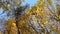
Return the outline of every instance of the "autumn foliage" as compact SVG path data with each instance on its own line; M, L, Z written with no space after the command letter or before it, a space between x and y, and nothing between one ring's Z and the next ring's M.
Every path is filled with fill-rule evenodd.
M56 33L56 34L60 34L60 16L59 16L59 7L58 6L59 6L59 4L55 3L56 9L51 7L51 8L48 8L53 5L53 1L52 0L49 0L47 1L47 0L38 0L38 2L34 6L29 8L23 15L20 14L20 15L18 14L19 12L18 12L19 10L18 11L16 10L16 13L14 14L15 15L14 17L12 17L6 21L6 20L4 25L5 25L5 28L6 30L4 30L4 34L19 34L20 33L20 34L55 34ZM9 10L12 9L10 6ZM21 13L21 10L24 10L22 9L20 10ZM15 15L15 14L17 14L18 16ZM17 3L19 5L19 3ZM18 6L18 7L20 7ZM1 7L1 6L0 7ZM20 15L21 15L21 16Z

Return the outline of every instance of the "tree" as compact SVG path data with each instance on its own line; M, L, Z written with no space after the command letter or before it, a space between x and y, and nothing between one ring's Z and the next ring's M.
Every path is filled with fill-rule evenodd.
M7 32L8 34L55 34L56 33L56 34L60 34L60 17L59 14L60 12L59 12L60 5L57 2L56 3L53 3L53 1L52 0L38 0L38 2L35 5L27 10L27 12L24 13L24 14L22 14L23 11L28 8L28 5L24 6L19 5L19 3L16 1L17 3L16 4L11 3L12 1L8 3L11 3L11 6L12 8L7 8L7 6L5 6L6 4L1 3L0 5L6 11L6 10L14 10L12 11L13 14L12 14L13 16L9 20L6 21L5 26L6 27L5 34ZM15 1L14 1L15 2ZM3 4L3 5L2 4ZM18 5L17 4L18 4ZM16 5L17 5L17 6ZM53 6L53 7L52 6ZM54 6L55 6L55 7ZM4 8L5 7L5 8ZM17 7L17 8L16 8Z
M23 0L2 0L0 1L0 8L3 8L3 10L4 10L2 14L6 12L8 12L6 13L7 14L7 16L10 16L10 14L12 14L11 17L15 17L15 21L17 21L15 23L18 31L18 34L20 34L19 27L18 27L18 18L20 17L22 12L27 9L28 6L27 5L26 6L21 6L21 4ZM11 28L14 21L13 20L12 21L10 20L8 20L6 24L7 27L6 27L6 30L8 30L8 34L11 34L10 31L12 31ZM8 23L9 21L11 21L10 23ZM10 27L8 28L8 27ZM12 12L11 12L12 11ZM12 34L13 34L13 33Z
M18 34L18 29L15 22L14 18L10 18L7 22L6 20L5 26L7 30L6 29L4 33L13 34Z
M60 28L59 28L60 18L59 18L58 13L59 13L59 10L57 8L59 8L57 7L57 3L56 3L53 5L53 1L52 0L40 0L38 1L39 2L32 7L32 8L29 9L23 16L21 17L20 24L22 26L20 28L21 28L21 30L26 31L26 29L27 29L28 31L32 33L41 34L44 33L44 34L54 34L55 33L59 34L60 31L59 30L60 30ZM27 29L27 27L25 26L25 24L28 24L28 27L31 27L32 28L31 31L29 31L29 29ZM26 29L24 30L22 28L25 28L26 27ZM53 8L52 6L55 6L55 8ZM57 11L58 10L58 11ZM57 13L58 12L58 13ZM25 26L25 27L24 27Z

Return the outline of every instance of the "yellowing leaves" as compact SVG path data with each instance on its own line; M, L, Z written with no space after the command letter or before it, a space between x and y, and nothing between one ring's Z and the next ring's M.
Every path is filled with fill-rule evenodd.
M13 9L12 8L12 6L8 5L7 8L9 10Z
M48 2L51 6L52 5L52 1L54 0L48 0Z
M34 15L33 18L32 18L34 22L34 24L37 24L37 19Z
M2 34L1 30L0 33L1 34Z
M50 22L47 21L45 21L44 24L46 25Z
M4 4L8 4L8 2L4 2Z
M20 17L19 18L17 21L19 22L17 22L18 26L19 29L22 34L33 34L31 33L35 34L39 34L43 32L45 34L50 33L52 33L48 31L48 28L47 31L49 32L44 31L46 30L46 26L48 26L49 27L51 31L55 31L56 30L56 26L55 26L47 20L46 16L47 16L45 9L44 11L45 4L45 0L41 0L31 8L23 15ZM16 24L16 20L14 18L10 18L7 22L6 24L6 28L7 30L11 30L11 31L10 34L11 34L11 33L16 34L14 33L16 29L17 30ZM52 14L49 10L48 12L48 15ZM51 0L48 0L49 4L51 4ZM6 7L10 10L11 6ZM41 26L42 29L40 29L40 24ZM34 25L39 24L36 26ZM18 0L14 1L16 2ZM18 2L17 2L18 4L20 3ZM39 32L38 30L39 28ZM17 12L16 11L16 13L17 13ZM37 31L37 32L36 33L36 31Z
M16 22L14 18L10 18L10 22L15 23Z
M60 20L60 15L59 18Z
M16 26L16 24L14 23L11 24L14 26Z
M1 3L0 5L0 9L2 7Z
M51 15L52 14L49 10L48 13L48 15Z

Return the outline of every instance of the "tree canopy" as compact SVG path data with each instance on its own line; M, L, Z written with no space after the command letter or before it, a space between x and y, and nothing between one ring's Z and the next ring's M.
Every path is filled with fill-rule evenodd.
M7 14L7 16L10 16L10 14L9 13L13 13L11 14L12 17L10 17L8 20L5 20L5 23L4 24L5 26L4 26L5 30L3 31L3 34L60 34L60 5L57 2L53 2L53 0L38 0L38 2L33 7L29 7L29 5L21 6L21 3L23 2L22 0L6 0L6 1L4 0L4 1L1 0L0 2L0 8L3 8L4 12L2 14L6 12L8 12L6 13ZM9 11L12 11L12 12L9 12ZM24 12L25 10L26 12ZM26 9L27 9L27 12ZM56 0L57 1L57 0ZM24 12L24 13L23 12ZM2 33L1 33L2 34Z

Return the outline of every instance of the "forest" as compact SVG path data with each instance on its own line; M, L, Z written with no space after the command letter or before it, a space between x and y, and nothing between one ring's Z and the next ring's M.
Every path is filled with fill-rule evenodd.
M60 0L39 0L33 5L35 6L30 7L28 3L27 3L24 5L21 4L26 1L24 0L0 0L0 34L60 34L60 3L59 5L60 1ZM31 1L32 1L33 0L31 0ZM4 12L1 12L2 11Z

